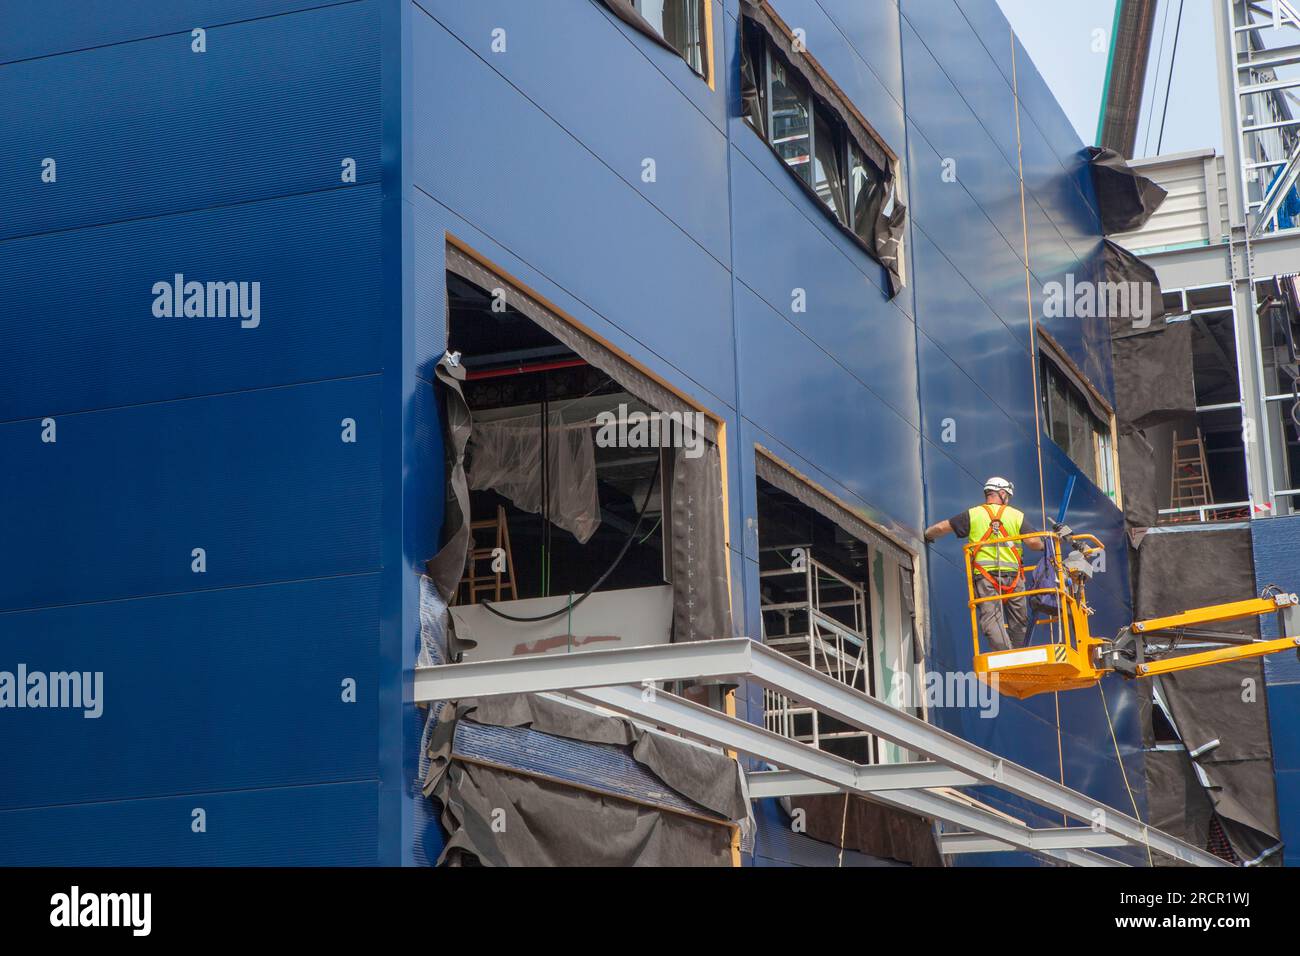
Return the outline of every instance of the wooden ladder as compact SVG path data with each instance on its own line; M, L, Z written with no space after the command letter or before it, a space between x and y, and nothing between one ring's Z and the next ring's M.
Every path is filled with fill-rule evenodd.
M466 588L467 603L472 604L478 603L482 594L490 592L493 601L500 602L507 591L511 600L517 598L515 575L507 520L504 507L498 504L495 518L471 522L471 536L475 546L471 548L465 574L460 583ZM504 551L505 571L492 571L491 566L496 549ZM484 531L494 531L494 545L487 547L478 547L479 533ZM488 572L479 574L479 562L487 562Z
M1198 427L1195 438L1179 440L1176 431L1173 435L1170 508L1197 507L1212 504L1212 496L1202 435ZM1194 514L1170 515L1172 521L1197 520Z

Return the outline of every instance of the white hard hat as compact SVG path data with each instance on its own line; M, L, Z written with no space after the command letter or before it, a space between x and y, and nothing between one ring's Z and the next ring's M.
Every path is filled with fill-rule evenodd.
M1013 483L1006 479L1001 477L994 476L987 479L982 490L986 493L992 491L1003 492L1009 497L1013 497L1015 492Z

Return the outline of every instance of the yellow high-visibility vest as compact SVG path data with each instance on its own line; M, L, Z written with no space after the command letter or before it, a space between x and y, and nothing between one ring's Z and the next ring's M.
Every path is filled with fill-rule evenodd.
M1008 505L996 507L984 504L969 509L970 529L968 540L972 544L984 540L986 536L992 539L1012 537L1020 534L1024 516L1022 512ZM975 563L990 571L1019 571L1022 547L1017 543L984 546L976 552ZM1000 522L1000 528L988 533L994 521Z

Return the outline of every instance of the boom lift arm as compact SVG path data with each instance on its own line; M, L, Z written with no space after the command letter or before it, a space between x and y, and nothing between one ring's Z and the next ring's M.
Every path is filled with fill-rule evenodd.
M1148 677L1220 663L1263 656L1292 648L1300 655L1300 637L1288 636L1270 640L1259 640L1240 635L1197 629L1199 625L1263 616L1274 612L1279 615L1280 631L1285 634L1300 634L1300 602L1296 594L1276 592L1264 597L1192 609L1178 614L1135 622L1117 637L1111 648L1102 652L1102 660L1119 673L1132 677ZM1148 636L1170 634L1174 645L1182 636L1225 646L1206 651L1150 660L1146 659Z
M1057 522L1055 530L984 541L983 545L1017 545L1029 536L1043 539L1046 563L1024 579L1018 590L979 598L974 594L972 561L979 542L965 547L975 670L979 678L1005 694L1023 699L1041 693L1090 687L1111 671L1129 678L1141 678L1266 655L1293 648L1300 657L1300 597L1270 586L1261 597L1192 609L1168 616L1137 621L1121 629L1113 640L1092 635L1088 620L1095 610L1087 604L1086 587L1094 572L1104 568L1104 545L1092 535L1074 533ZM977 609L984 604L1018 599L1030 602L1031 621L1042 612L1049 616L1036 622L1050 631L1049 642L1001 651L981 651ZM1258 640L1245 635L1205 629L1203 625L1258 617L1277 612L1281 639ZM1170 655L1184 638L1223 646L1195 653Z

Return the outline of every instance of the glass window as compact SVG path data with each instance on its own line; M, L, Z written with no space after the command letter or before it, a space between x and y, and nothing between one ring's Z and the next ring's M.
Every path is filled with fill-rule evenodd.
M769 66L771 117L771 144L789 167L807 183L811 184L811 97L804 83L777 59L769 54Z
M1093 418L1082 397L1071 388L1069 397L1070 415L1070 442L1066 451L1084 475L1097 483L1095 434L1100 430L1095 426Z
M883 259L877 247L877 233L896 207L893 180L871 157L879 138L865 139L862 131L848 115L853 108L828 93L814 73L802 70L801 60L807 53L788 59L784 47L771 41L764 27L746 15L742 20L740 79L741 115L796 176L817 195L838 223L857 238L870 256L893 270L899 259L895 253ZM891 232L886 248L902 239Z
M695 72L702 76L707 76L706 64L707 60L706 41L705 0L633 0L633 6L650 25L673 47L677 50Z
M1062 388L1063 384L1060 377L1049 363L1044 362L1044 401L1049 435L1062 449L1069 450L1069 427L1068 400Z
M831 119L822 109L818 108L814 111L815 119L814 134L813 188L842 224L849 225L848 197L845 170L845 159L844 138Z
M1109 422L1101 420L1093 413L1091 405L1075 384L1045 355L1040 360L1040 382L1043 419L1045 431L1085 475L1110 497L1115 496L1115 481L1113 447Z

